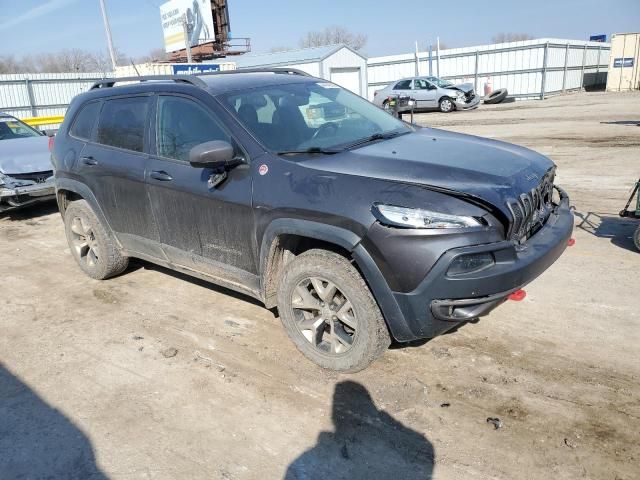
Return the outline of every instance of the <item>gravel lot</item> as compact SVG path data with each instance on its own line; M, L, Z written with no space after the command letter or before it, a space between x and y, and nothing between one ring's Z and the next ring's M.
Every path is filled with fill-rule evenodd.
M281 478L454 479L638 479L640 472L640 296L636 293L640 257L630 239L635 223L617 217L640 167L640 128L628 121L640 122L640 94L584 93L538 101L505 104L462 113L418 115L418 123L520 143L550 156L558 165L557 181L569 192L576 209L575 246L529 287L524 302L509 302L479 322L420 345L393 348L368 370L352 376L324 372L301 357L288 339L276 317L249 298L148 264L137 263L124 275L102 283L83 276L68 251L60 218L53 205L0 216L0 478L127 478L277 479ZM487 422L488 417L500 418L501 429Z

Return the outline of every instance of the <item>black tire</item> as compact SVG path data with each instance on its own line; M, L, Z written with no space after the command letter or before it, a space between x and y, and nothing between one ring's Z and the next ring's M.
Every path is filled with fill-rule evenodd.
M384 353L390 344L389 332L380 310L367 285L355 267L346 259L340 255L329 251L315 249L303 253L287 264L278 287L278 311L286 332L299 350L309 359L323 368L344 372L356 372L365 368ZM344 335L350 329L334 315L333 323L321 319L328 316L310 311L306 312L299 305L305 301L300 297L296 301L300 286L312 278L317 279L326 279L326 286L333 284L337 290L335 296L342 300L342 305L349 304L350 318L355 326L350 337L351 342L347 348L341 342L333 342L347 349L343 352L339 352L331 346L328 352L325 344ZM299 326L305 319L306 313L315 323L312 328L321 333L319 338L326 336L330 339L316 345L302 331L312 332ZM338 302L322 302L322 297L314 290L309 281L312 299L322 303L324 309L330 309L338 315L343 309ZM339 331L340 335L333 335L334 330ZM323 321L318 328L318 319Z
M388 111L389 110L390 110L389 104L389 100L387 99L388 100L384 100L382 104L382 108Z
M64 215L65 230L68 243L74 258L80 267L89 277L99 280L107 279L121 273L127 268L129 259L121 254L113 239L108 235L105 229L89 205L85 200L79 200L71 203L67 208Z
M446 97L442 97L439 101L439 108L440 112L445 113L449 113L455 111L456 109L454 101L449 97L444 96Z
M485 97L483 102L486 104L496 104L501 102L507 97L508 93L507 89L498 89L487 96Z
M636 228L636 229L633 236L634 243L636 248L640 251L640 226Z

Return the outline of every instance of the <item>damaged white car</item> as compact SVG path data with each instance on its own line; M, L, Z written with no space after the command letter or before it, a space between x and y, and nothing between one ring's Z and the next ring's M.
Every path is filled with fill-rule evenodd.
M53 138L29 126L17 119L4 113L0 113L0 212L29 205L38 202L55 199L55 192L52 165L50 159L49 146Z

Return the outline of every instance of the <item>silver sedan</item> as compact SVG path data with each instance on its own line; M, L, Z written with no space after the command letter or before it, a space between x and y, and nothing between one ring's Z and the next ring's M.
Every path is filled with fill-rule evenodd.
M426 110L439 109L443 114L456 110L464 110L477 108L481 100L475 93L471 83L456 84L429 75L428 77L415 77L402 79L392 83L384 88L375 92L373 103L387 109L389 98L400 96L407 96L412 98L416 101L415 110Z

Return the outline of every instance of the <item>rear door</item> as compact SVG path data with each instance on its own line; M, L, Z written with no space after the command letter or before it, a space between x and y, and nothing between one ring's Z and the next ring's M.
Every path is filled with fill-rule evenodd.
M93 193L109 224L123 246L131 251L162 258L162 251L159 245L159 235L152 215L150 203L145 189L145 168L148 157L147 152L151 99L150 95L138 95L111 98L103 102L97 124L92 135L92 140L85 145L76 164L77 172Z
M163 248L169 260L176 264L221 278L242 277L244 272L256 274L254 221L252 207L252 182L249 164L244 164L228 172L226 180L216 185L214 181L218 172L205 168L192 167L189 162L189 152L194 146L208 141L223 140L237 145L214 111L214 106L194 97L174 94L164 94L157 97L155 121L153 154L147 167L147 185Z

